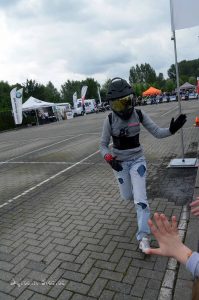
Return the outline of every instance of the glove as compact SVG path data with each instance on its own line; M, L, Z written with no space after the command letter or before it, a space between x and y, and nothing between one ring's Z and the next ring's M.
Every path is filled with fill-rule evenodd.
M107 163L109 163L112 168L116 171L118 172L123 170L123 168L118 160L117 161L115 156L114 158L111 154L107 154L104 156L104 160L105 159Z
M186 115L184 114L180 114L174 122L174 118L171 119L171 121L169 129L172 135L173 134L174 134L185 124L186 120Z

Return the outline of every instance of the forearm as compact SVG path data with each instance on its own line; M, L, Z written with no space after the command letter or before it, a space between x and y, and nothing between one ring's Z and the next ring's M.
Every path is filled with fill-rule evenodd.
M183 264L186 264L187 262L187 261L192 254L192 250L183 244L179 247L179 248L174 257L176 260Z
M110 126L106 119L104 122L103 130L102 133L100 143L100 150L101 154L103 157L107 154L110 153L109 145L111 137L110 130Z
M162 128L157 125L148 115L144 113L143 116L143 121L142 123L143 125L154 137L159 138L165 138L169 136L171 136L171 132L170 132L169 128Z
M100 152L103 158L106 154L107 154L111 152L108 146L102 142L100 144Z

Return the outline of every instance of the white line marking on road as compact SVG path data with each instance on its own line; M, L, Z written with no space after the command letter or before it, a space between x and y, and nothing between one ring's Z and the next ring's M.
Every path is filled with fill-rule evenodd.
M25 156L39 151L42 150L46 149L53 146L64 142L65 141L66 141L77 138L78 137L83 135L85 134L80 134L74 137L68 138L52 144L42 147L38 149L36 149L30 152L14 157L6 161L7 162L9 162L15 159L20 158Z
M51 176L45 180L36 185L32 187L27 190L26 190L22 193L10 199L6 202L0 205L0 209L1 208L9 203L10 203L16 200L32 191L48 182L54 179L60 175L71 169L76 166L82 164L82 162L83 162L93 156L99 153L100 152L98 149L97 151L91 154L80 161L76 163L71 166L66 168L52 176Z
M179 106L175 106L175 107L166 112L161 115L160 116L160 117L164 116L177 109L178 107Z
M72 165L76 163L74 162L53 162L45 161L47 162L43 161L45 162L37 161L23 161L11 162L3 161L1 162L0 160L0 164L51 164L66 165ZM92 165L95 163L83 163L81 164L88 165Z
M64 142L69 140L74 139L80 136L89 135L95 135L100 133L84 133L82 134L81 134L74 136L68 138L54 143L40 148L38 149L36 149L32 151L25 153L21 155L17 156L5 161L5 162L9 162L15 159L17 159L25 156L39 151L42 150L49 148L53 146ZM1 165L1 161L0 163Z

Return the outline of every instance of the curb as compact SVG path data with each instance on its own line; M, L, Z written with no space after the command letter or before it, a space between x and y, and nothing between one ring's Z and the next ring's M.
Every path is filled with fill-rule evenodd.
M158 300L171 300L173 299L174 285L176 277L176 273L178 265L178 261L173 258L169 258L167 265L166 272L161 286L159 295ZM179 224L178 226L179 234L183 242L184 242L186 233L188 226L188 216L189 216L187 207L188 206L184 205L180 216Z
M175 289L175 285L174 285L178 279L177 271L179 263L173 258L169 258L167 265L166 272L161 286L159 295L158 300L172 300L174 296ZM189 237L187 237L187 233L189 230L191 231L194 224L197 221L199 225L199 220L195 217L189 214L189 210L186 204L182 207L182 211L181 213L178 227L179 233L180 236L183 242L184 243L192 249L198 249L195 251L199 251L199 232L197 235L197 232L194 241L196 242L191 242ZM198 194L199 196L199 168L197 164L197 171L194 188L193 196L192 201ZM198 146L197 153L197 159L199 155L199 148Z

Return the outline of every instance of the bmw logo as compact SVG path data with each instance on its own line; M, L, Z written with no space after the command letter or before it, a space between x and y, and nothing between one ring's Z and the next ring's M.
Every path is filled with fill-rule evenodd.
M16 98L21 98L22 94L21 92L16 92Z

